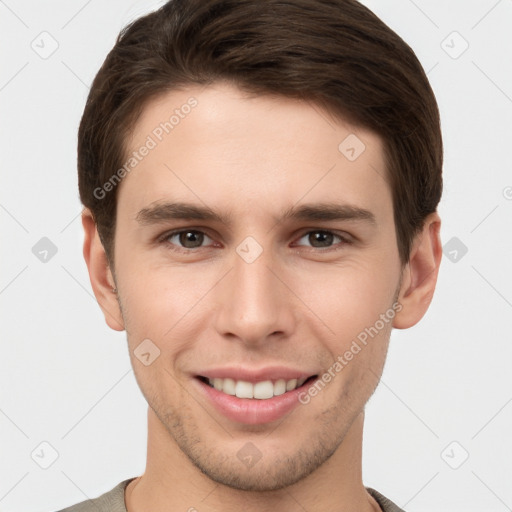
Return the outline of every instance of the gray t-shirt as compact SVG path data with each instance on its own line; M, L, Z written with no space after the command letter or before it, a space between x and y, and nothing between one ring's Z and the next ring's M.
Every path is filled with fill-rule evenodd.
M131 478L120 483L110 491L92 500L87 500L70 507L64 509L58 512L127 512L124 499L124 495L125 489L129 482L135 478ZM370 495L377 501L383 512L404 512L402 509L378 492L371 488L366 488Z

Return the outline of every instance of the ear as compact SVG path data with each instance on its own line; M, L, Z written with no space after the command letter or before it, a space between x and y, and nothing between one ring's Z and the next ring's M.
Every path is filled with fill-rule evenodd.
M120 308L115 290L115 283L105 251L100 239L95 221L89 209L85 208L82 214L82 223L84 230L84 238L83 253L88 269L91 284L96 298L104 314L106 323L113 329L119 331L124 330L124 324Z
M440 237L441 219L435 211L427 217L422 230L415 238L413 242L409 260L403 271L402 283L399 292L398 301L402 307L395 316L393 323L393 328L404 329L414 326L425 314L431 302L437 281L440 263L442 258L442 247Z

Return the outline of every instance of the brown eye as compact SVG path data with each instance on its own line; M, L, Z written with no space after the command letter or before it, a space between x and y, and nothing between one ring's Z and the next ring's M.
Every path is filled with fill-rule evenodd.
M308 237L308 241L310 242L313 247L327 247L332 245L334 239L334 235L329 232L319 231L316 232L311 232Z
M299 240L298 245L308 246L315 248L329 248L337 245L350 243L350 241L342 236L334 233L330 231L322 230L316 230L304 234Z
M193 230L186 230L172 233L166 237L166 241L179 246L186 249L191 249L200 248L206 240L204 239L211 241L211 239L201 231Z

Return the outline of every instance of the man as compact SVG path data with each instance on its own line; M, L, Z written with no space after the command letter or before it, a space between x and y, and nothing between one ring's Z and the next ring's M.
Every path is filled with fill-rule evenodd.
M137 512L190 511L400 511L394 503L362 483L361 455L364 409L382 374L391 330L412 327L422 318L432 299L441 258L440 219L436 211L441 194L442 145L437 104L425 75L411 48L356 0L174 0L124 29L93 82L79 131L78 162L85 235L84 254L94 292L110 328L126 331L135 377L149 405L147 466L144 475L124 481L102 497L65 509L69 512L101 510Z

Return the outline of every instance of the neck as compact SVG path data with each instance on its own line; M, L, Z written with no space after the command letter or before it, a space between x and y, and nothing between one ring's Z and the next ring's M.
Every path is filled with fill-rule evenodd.
M381 508L366 491L362 482L362 438L364 413L359 414L336 451L322 466L302 480L285 488L273 491L257 492L234 489L213 481L196 467L180 449L150 407L148 413L148 448L146 470L142 476L132 481L125 490L125 501L128 512L141 512L148 509L154 512L170 512L175 510L209 512L232 512L236 511L257 512L283 507L289 512L319 512L327 510L350 512L377 512Z

